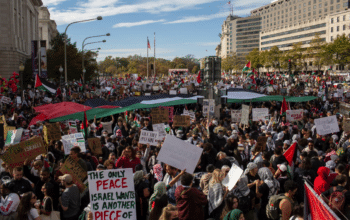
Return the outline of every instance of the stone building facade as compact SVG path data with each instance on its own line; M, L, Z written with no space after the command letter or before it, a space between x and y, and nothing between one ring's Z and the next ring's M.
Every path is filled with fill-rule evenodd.
M39 39L42 40L46 40L46 47L47 49L51 49L50 43L52 39L56 36L58 32L57 30L57 26L55 21L50 19L50 15L49 11L47 7L40 7L39 10Z

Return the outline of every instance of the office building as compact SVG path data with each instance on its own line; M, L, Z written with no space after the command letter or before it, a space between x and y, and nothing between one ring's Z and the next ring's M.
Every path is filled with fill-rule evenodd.
M244 57L251 51L255 48L259 48L259 33L261 29L261 16L255 16L240 18L239 17L230 15L224 22L222 26L221 40L220 44L216 47L216 53L219 57L224 58L229 55L235 53L239 57Z
M0 3L0 28L1 32L0 37L0 75L5 78L9 78L13 72L19 72L19 67L22 63L24 65L26 60L31 56L31 40L39 40L38 20L39 13L38 8L43 4L41 0L2 0Z

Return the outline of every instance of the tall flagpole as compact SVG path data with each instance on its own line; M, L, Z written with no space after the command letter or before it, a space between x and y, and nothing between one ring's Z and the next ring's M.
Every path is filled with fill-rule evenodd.
M148 56L148 52L149 46L148 48L149 43L148 36L147 37L147 78L148 80L149 72L149 67Z
M155 31L154 34L154 77L156 77L156 64L155 66L156 61L155 63L156 58L156 54L155 50L156 52L155 47L156 42L155 37Z

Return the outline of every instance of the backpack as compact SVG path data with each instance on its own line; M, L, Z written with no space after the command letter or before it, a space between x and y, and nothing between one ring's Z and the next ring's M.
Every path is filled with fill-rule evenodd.
M291 203L293 206L293 204L290 199L283 194L278 194L280 195L275 195L271 196L268 203L266 207L266 214L269 219L280 219L280 216L281 212L279 207L280 201L284 199L288 199Z
M337 190L335 186L333 189L332 195L331 193L329 200L329 204L330 208L331 208L335 211L343 211L345 203L345 197L344 193L348 190L338 191Z

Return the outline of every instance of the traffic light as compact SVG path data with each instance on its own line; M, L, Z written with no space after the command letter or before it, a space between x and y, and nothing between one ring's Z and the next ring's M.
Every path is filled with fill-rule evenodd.
M292 67L290 58L288 61L288 71L291 72Z

